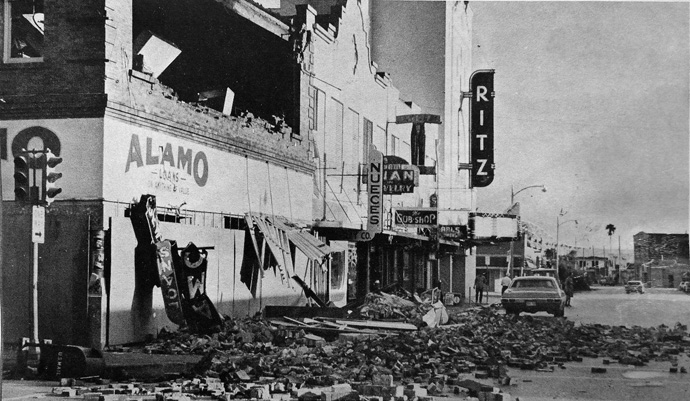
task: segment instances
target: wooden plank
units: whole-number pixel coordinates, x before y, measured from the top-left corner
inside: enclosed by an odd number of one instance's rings
[[[370,328],[371,329],[383,329],[396,330],[415,331],[419,329],[413,324],[396,322],[375,321],[367,320],[369,321],[357,320],[335,320],[336,323],[350,326]]]
[[[341,318],[346,318],[348,315],[346,309],[331,307],[322,308],[318,307],[296,306],[272,305],[265,305],[263,312],[263,316],[266,318],[270,318],[274,317],[279,318],[286,316],[293,318],[301,318],[305,317],[312,318],[318,317]]]

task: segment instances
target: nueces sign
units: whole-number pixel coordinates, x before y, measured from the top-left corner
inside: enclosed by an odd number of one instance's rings
[[[471,187],[487,187],[494,179],[494,126],[493,122],[494,112],[494,86],[493,82],[494,70],[479,70],[474,72],[470,78],[470,88],[472,96],[470,103],[471,155]]]
[[[374,233],[382,232],[383,228],[383,155],[373,144],[370,144],[368,163],[368,180],[367,184],[368,190],[368,213],[367,232],[371,233],[373,238]]]

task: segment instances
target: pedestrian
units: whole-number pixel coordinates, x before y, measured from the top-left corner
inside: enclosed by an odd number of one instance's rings
[[[564,284],[564,288],[566,296],[566,299],[565,306],[571,307],[571,299],[573,295],[574,289],[574,285],[572,276],[571,272],[566,279]]]
[[[502,278],[501,283],[502,288],[501,292],[502,296],[503,294],[511,284],[512,282],[512,280],[508,272],[506,272],[504,277]]]
[[[372,292],[380,295],[382,291],[381,284],[380,280],[375,280],[372,286]]]
[[[434,284],[433,293],[438,296],[436,297],[431,297],[434,298],[434,302],[440,301],[443,302],[443,293],[441,289],[442,284],[442,280],[438,279],[434,280]]]
[[[486,283],[486,273],[482,274],[484,275],[478,275],[475,280],[475,284],[474,287],[476,291],[475,298],[475,303],[482,303],[484,290]]]

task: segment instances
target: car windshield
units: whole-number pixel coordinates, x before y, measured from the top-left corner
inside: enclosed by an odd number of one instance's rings
[[[628,285],[638,285],[641,283],[638,281],[630,281],[629,280]]]
[[[516,280],[513,285],[513,288],[547,288],[551,289],[555,288],[554,281],[550,280]]]

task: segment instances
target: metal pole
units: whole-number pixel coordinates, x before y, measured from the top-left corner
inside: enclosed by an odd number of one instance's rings
[[[557,233],[556,250],[555,255],[556,253],[556,274],[558,274],[559,262],[559,249],[558,251],[559,243],[559,226],[560,228],[559,219],[559,215],[557,215]]]
[[[514,240],[511,240],[510,245],[509,255],[510,257],[509,261],[508,270],[510,272],[510,276],[513,277],[514,275]],[[515,194],[514,193],[513,187],[511,184],[511,200],[510,207],[512,208],[514,204],[514,198]]]
[[[326,209],[327,205],[326,198],[327,193],[326,188],[327,183],[326,179],[327,169],[327,155],[324,151],[323,160],[324,158],[323,169],[323,210],[322,221],[326,221]]]
[[[2,228],[3,230],[3,211],[4,209],[2,191],[2,169],[1,167],[2,163],[0,163],[0,268],[3,266],[2,251],[4,248]],[[4,353],[2,349],[3,348],[2,327],[2,306],[3,302],[2,300],[3,296],[2,287],[3,282],[2,279],[2,272],[0,269],[0,373],[3,371],[3,365]],[[0,395],[2,394],[2,374],[0,374]]]
[[[34,343],[38,343],[39,339],[38,334],[38,242],[33,242],[33,303],[33,339]]]

